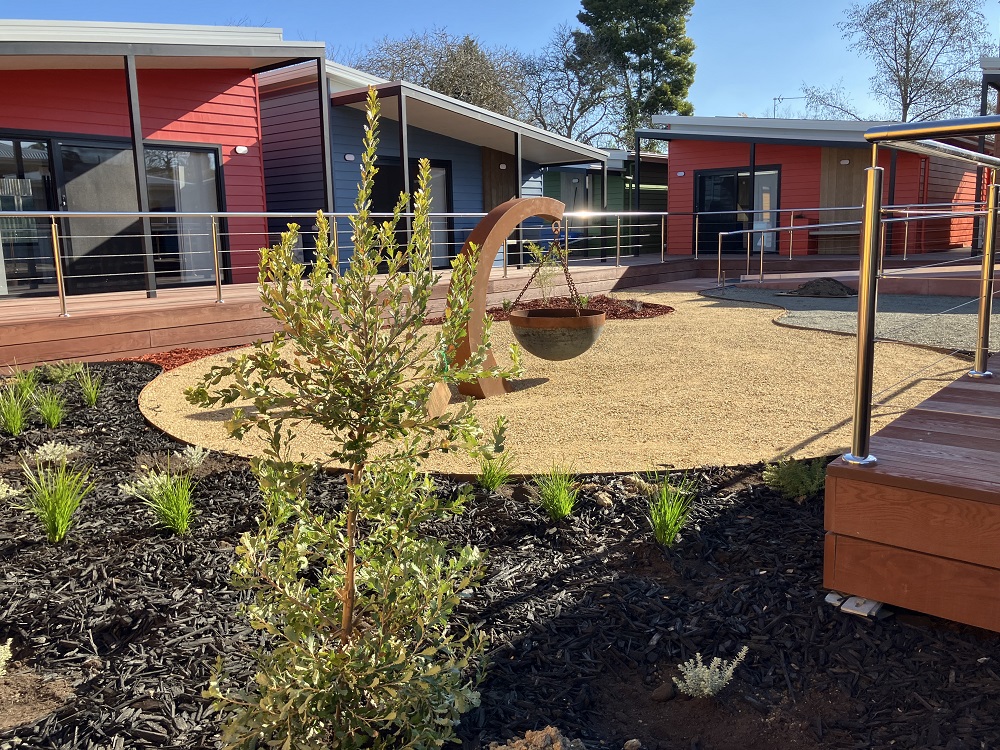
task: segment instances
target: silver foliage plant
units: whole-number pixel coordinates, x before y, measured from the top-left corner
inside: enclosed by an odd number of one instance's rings
[[[681,673],[681,678],[674,677],[674,681],[678,689],[683,693],[692,697],[711,697],[716,695],[729,684],[736,668],[744,659],[748,652],[748,647],[744,646],[733,660],[729,661],[723,660],[719,657],[714,657],[708,665],[704,664],[700,652],[696,653],[694,658],[677,666]]]
[[[187,398],[203,407],[237,407],[226,428],[237,438],[255,429],[267,439],[265,453],[251,462],[264,500],[258,529],[241,537],[235,565],[235,583],[253,594],[244,610],[254,628],[264,632],[266,645],[256,652],[257,670],[252,685],[234,685],[218,670],[206,693],[224,713],[223,743],[226,748],[294,748],[300,750],[371,748],[437,748],[452,738],[461,713],[478,704],[478,664],[484,645],[481,636],[453,617],[460,599],[482,575],[482,555],[475,547],[454,547],[421,533],[429,521],[460,512],[466,497],[441,497],[418,466],[433,451],[463,450],[482,455],[484,435],[467,402],[439,416],[427,413],[434,385],[518,374],[516,350],[513,368],[483,370],[490,338],[460,367],[451,356],[466,333],[477,262],[476,254],[455,258],[442,328],[436,331],[423,326],[436,277],[430,269],[429,162],[421,159],[410,240],[401,246],[396,228],[409,199],[401,194],[392,219],[377,225],[370,215],[377,143],[378,98],[369,92],[359,192],[352,221],[354,252],[349,267],[341,275],[325,216],[318,214],[315,264],[308,270],[294,259],[299,229],[293,223],[278,246],[262,250],[259,279],[263,304],[284,331],[225,366],[214,368]],[[294,436],[305,424],[326,432],[325,460],[347,468],[347,496],[341,507],[321,512],[312,507],[306,493],[314,471],[295,450]]]

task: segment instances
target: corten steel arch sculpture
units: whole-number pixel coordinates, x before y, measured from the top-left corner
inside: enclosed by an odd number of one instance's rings
[[[464,364],[482,342],[483,332],[483,321],[486,314],[488,289],[491,271],[498,251],[519,224],[532,217],[538,217],[551,222],[562,220],[565,204],[549,197],[511,199],[495,208],[476,225],[463,246],[461,253],[468,256],[473,245],[481,249],[474,282],[471,314],[467,328],[467,335],[460,343],[454,355],[456,365]],[[458,385],[460,393],[481,399],[504,394],[512,390],[510,383],[502,378],[484,378],[477,381]],[[491,350],[484,361],[484,368],[492,368],[497,365]],[[447,404],[447,395],[436,389],[431,402],[437,402],[439,398],[446,398],[440,408]]]

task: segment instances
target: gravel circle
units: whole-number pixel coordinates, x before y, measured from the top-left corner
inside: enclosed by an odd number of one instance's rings
[[[600,340],[583,356],[564,362],[548,362],[524,353],[525,374],[509,395],[477,402],[475,412],[486,426],[502,413],[510,419],[509,444],[516,456],[515,472],[533,475],[559,463],[587,473],[649,470],[656,467],[748,464],[789,455],[812,456],[843,452],[849,446],[854,387],[856,346],[852,338],[773,325],[774,309],[687,293],[630,291],[627,296],[675,308],[671,314],[646,320],[608,321]],[[219,354],[162,374],[143,391],[139,405],[148,419],[176,439],[225,452],[251,456],[262,446],[250,435],[241,442],[228,438],[223,426],[232,409],[202,410],[185,403],[183,391],[232,354]],[[880,403],[875,408],[874,430],[928,397],[969,369],[966,362],[909,346],[887,343],[877,345],[875,388]],[[434,455],[427,463],[428,470],[467,476],[477,469],[467,458]],[[307,456],[322,458],[324,436],[314,429],[301,429],[298,446]],[[508,324],[494,325],[494,350],[501,365],[512,339]]]

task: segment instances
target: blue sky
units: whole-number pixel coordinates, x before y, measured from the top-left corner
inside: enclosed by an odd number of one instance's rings
[[[209,24],[243,23],[281,27],[289,40],[324,40],[336,49],[356,49],[383,35],[401,36],[412,30],[441,26],[456,34],[473,34],[486,44],[505,45],[528,52],[543,47],[553,28],[564,21],[574,23],[580,8],[579,0],[443,0],[420,2],[413,0],[333,0],[322,2],[245,0],[239,3],[187,0],[141,3],[118,0],[48,0],[32,9],[28,3],[0,0],[0,18],[31,18]],[[801,84],[832,85],[842,80],[858,101],[865,102],[869,67],[846,50],[836,25],[850,1],[807,2],[791,0],[697,0],[687,29],[696,43],[695,61],[698,67],[690,98],[698,116],[770,115],[776,98],[801,96]],[[1000,3],[988,0],[985,10],[995,37],[1000,35]],[[779,106],[779,112],[791,117],[801,109],[802,101],[790,100]]]

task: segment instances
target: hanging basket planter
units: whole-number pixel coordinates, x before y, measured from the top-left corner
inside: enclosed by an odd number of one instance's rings
[[[579,356],[591,348],[601,335],[606,318],[604,311],[585,308],[571,276],[568,261],[568,246],[559,244],[562,231],[561,222],[557,220],[552,223],[553,239],[547,251],[537,245],[529,244],[532,254],[537,260],[536,268],[514,302],[515,307],[532,283],[549,264],[554,262],[561,266],[574,308],[554,308],[550,307],[516,310],[510,313],[509,320],[514,337],[523,349],[539,358],[552,361],[568,360]]]
[[[511,313],[509,320],[514,337],[522,348],[536,357],[552,361],[568,360],[579,356],[591,348],[601,335],[605,322],[605,315],[603,311],[584,308],[543,308],[526,310],[516,310]]]

